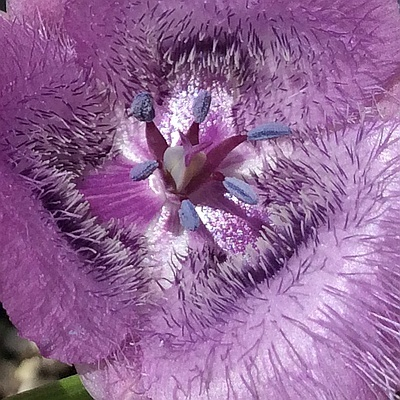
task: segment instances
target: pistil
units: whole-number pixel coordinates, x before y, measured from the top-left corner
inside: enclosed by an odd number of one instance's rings
[[[192,110],[194,119],[186,134],[180,133],[181,145],[170,147],[167,142],[153,121],[155,117],[155,112],[152,98],[149,93],[139,93],[134,99],[129,111],[129,115],[146,124],[146,138],[148,147],[155,159],[138,164],[132,168],[130,176],[133,181],[138,181],[146,179],[159,168],[166,190],[177,196],[181,204],[178,212],[180,222],[183,228],[190,231],[198,230],[201,222],[190,196],[208,182],[219,181],[228,193],[245,204],[254,205],[258,204],[258,196],[253,187],[244,181],[235,177],[228,177],[218,170],[219,166],[234,149],[243,143],[248,141],[252,142],[271,139],[290,134],[290,128],[283,124],[275,122],[262,125],[251,130],[246,134],[236,135],[228,138],[219,143],[201,142],[200,133],[200,124],[206,120],[211,104],[211,93],[202,89],[194,101]]]
[[[177,146],[173,147],[170,147],[165,151],[163,160],[165,171],[169,173],[175,182],[176,193],[183,193],[189,183],[196,176],[201,172],[206,161],[206,157],[205,153],[201,151],[191,155],[189,163],[186,162],[187,155],[183,146]]]

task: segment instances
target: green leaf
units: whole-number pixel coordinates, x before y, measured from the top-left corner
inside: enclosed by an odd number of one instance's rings
[[[91,400],[92,398],[83,387],[78,375],[76,375],[57,381],[42,386],[7,398],[7,400],[50,400],[54,399],[61,400]]]

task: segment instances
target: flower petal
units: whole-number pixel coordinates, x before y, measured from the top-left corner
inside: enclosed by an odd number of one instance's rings
[[[58,23],[62,21],[64,14],[64,6],[67,0],[7,0],[7,12],[12,19],[16,18],[20,20],[28,21],[45,24],[54,23]]]
[[[164,291],[163,301],[140,337],[133,339],[111,358],[97,365],[80,365],[78,369],[86,386],[96,399],[187,399],[219,398],[246,399],[266,398],[283,399],[325,398],[370,400],[385,399],[399,389],[400,381],[398,376],[400,311],[400,285],[398,221],[400,217],[399,166],[400,126],[396,125],[349,127],[340,132],[328,132],[316,139],[303,144],[299,141],[290,157],[282,156],[275,166],[258,179],[258,188],[269,201],[265,203],[273,224],[267,228],[258,244],[261,253],[257,263],[254,254],[249,254],[246,260],[220,258],[213,252],[190,253],[190,263],[183,264],[170,288]]]
[[[132,166],[120,160],[116,160],[104,167],[98,173],[88,176],[79,184],[79,188],[91,206],[91,210],[105,222],[111,219],[118,219],[125,225],[133,224],[140,229],[147,229],[147,225],[160,213],[163,203],[162,195],[156,193],[151,189],[148,181],[138,182],[133,182],[130,178],[130,171]]]
[[[138,318],[137,305],[144,302],[151,291],[146,285],[150,278],[140,275],[149,273],[149,265],[143,270],[145,253],[142,235],[133,227],[119,228],[112,223],[102,224],[90,213],[88,205],[77,191],[75,182],[87,168],[102,162],[110,150],[114,131],[113,115],[103,97],[112,102],[109,91],[100,89],[91,75],[83,72],[75,64],[72,51],[56,40],[45,38],[26,26],[0,19],[0,52],[4,52],[3,67],[0,72],[1,92],[0,102],[2,178],[1,187],[1,215],[4,229],[0,238],[3,255],[1,262],[0,295],[12,320],[23,336],[35,341],[44,355],[70,363],[95,361],[99,355],[106,356],[123,341]]]
[[[94,76],[88,71],[84,72],[75,63],[74,51],[68,45],[60,45],[61,38],[47,39],[38,32],[26,25],[0,20],[0,29],[2,33],[0,40],[0,56],[3,61],[3,66],[0,72],[1,93],[0,104],[0,118],[3,130],[3,140],[8,141],[7,146],[18,152],[32,152],[40,156],[43,161],[49,162],[58,169],[63,169],[79,176],[85,168],[102,164],[111,148],[117,120],[111,110],[113,100],[109,90],[98,86]]]
[[[334,10],[329,1],[273,1],[198,3],[177,0],[174,7],[156,1],[132,3],[126,2],[98,7],[87,7],[87,1],[78,0],[69,2],[67,8],[66,26],[71,36],[75,38],[83,62],[95,62],[100,77],[116,86],[120,99],[129,102],[134,94],[143,90],[150,91],[160,102],[180,83],[183,89],[187,83],[184,78],[189,70],[207,85],[207,73],[215,80],[224,80],[230,90],[239,92],[240,100],[235,107],[238,126],[242,129],[269,120],[290,121],[302,128],[322,123],[340,115],[357,113],[361,105],[368,107],[373,106],[373,96],[390,83],[391,76],[397,72],[400,53],[400,18],[396,1],[362,0],[336,2]],[[105,16],[114,19],[114,23],[104,21]]]
[[[0,290],[1,300],[6,308],[10,317],[22,336],[35,341],[44,356],[55,358],[68,363],[96,360],[99,354],[108,355],[112,348],[130,331],[129,308],[115,309],[116,303],[112,298],[99,294],[102,286],[104,291],[107,285],[96,282],[92,275],[86,271],[78,254],[61,238],[60,233],[47,212],[26,187],[26,182],[16,176],[2,160],[1,165],[1,192],[0,196],[2,233],[0,237],[2,256],[0,262]]]

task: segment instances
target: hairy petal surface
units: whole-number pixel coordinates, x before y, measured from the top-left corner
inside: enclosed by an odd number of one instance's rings
[[[131,166],[121,160],[116,160],[111,165],[96,173],[89,179],[85,179],[85,184],[84,189],[85,199],[90,202],[92,211],[98,215],[105,221],[115,218],[125,225],[134,224],[139,228],[144,230],[155,215],[160,213],[163,202],[161,197],[148,190],[148,186],[147,182],[141,182],[134,185],[129,177]]]
[[[36,24],[42,23],[49,24],[59,23],[62,21],[64,14],[64,6],[67,0],[33,0],[29,1],[23,0],[7,0],[7,15],[12,19],[16,19],[32,22]]]
[[[4,254],[1,264],[0,297],[6,306],[12,321],[23,335],[37,343],[43,354],[69,363],[95,361],[100,355],[107,356],[132,330],[138,318],[136,306],[144,303],[151,291],[148,286],[149,278],[143,276],[143,261],[146,255],[144,238],[134,226],[119,227],[111,221],[102,225],[90,211],[88,204],[77,190],[75,182],[86,168],[95,166],[102,162],[111,148],[115,124],[110,107],[112,101],[109,91],[98,85],[90,73],[81,71],[75,63],[71,49],[60,41],[50,39],[25,25],[0,20],[3,67],[0,73],[1,89],[0,111],[2,172],[2,220],[4,229],[0,239]]]
[[[85,384],[97,399],[202,399],[206,398],[247,399],[271,398],[282,399],[326,398],[335,399],[386,399],[400,387],[398,372],[399,365],[400,283],[397,224],[399,217],[399,147],[400,129],[398,125],[371,126],[366,124],[360,128],[351,126],[339,132],[319,132],[319,139],[302,143],[299,138],[290,157],[282,155],[277,164],[258,178],[259,188],[265,197],[264,205],[274,223],[267,226],[258,244],[260,259],[247,262],[254,268],[245,275],[246,260],[220,259],[214,251],[204,249],[185,259],[170,288],[165,289],[165,301],[139,339],[132,339],[113,357],[95,366],[83,365],[78,367]],[[268,277],[267,271],[279,271]]]
[[[398,389],[399,334],[398,207],[398,126],[373,126],[366,122],[335,131],[316,127],[341,117],[359,119],[358,109],[374,105],[374,91],[391,84],[399,62],[399,18],[396,2],[337,1],[334,9],[326,1],[238,2],[190,3],[178,0],[172,10],[169,2],[116,2],[106,5],[76,0],[67,4],[64,27],[69,39],[0,20],[5,66],[0,72],[1,90],[0,110],[4,179],[1,192],[4,225],[14,227],[1,237],[7,255],[1,263],[0,294],[13,320],[24,335],[37,341],[44,354],[77,364],[89,389],[99,399],[291,398],[384,399]],[[306,134],[295,134],[282,145],[261,144],[256,158],[263,158],[253,178],[262,201],[254,215],[246,215],[245,222],[258,233],[239,250],[233,235],[233,251],[224,242],[224,252],[211,241],[184,236],[184,251],[171,243],[171,229],[159,225],[142,232],[162,202],[143,186],[128,199],[118,197],[119,181],[129,168],[118,169],[112,145],[133,133],[136,138],[130,143],[139,162],[146,159],[145,143],[138,126],[123,117],[127,105],[137,91],[149,90],[158,106],[156,122],[171,144],[180,129],[167,110],[172,106],[185,113],[181,104],[201,88],[212,88],[217,95],[220,111],[210,115],[213,122],[204,132],[212,139],[241,134],[264,120],[284,121]],[[27,314],[26,297],[37,297],[37,311]],[[226,163],[240,164],[248,153],[242,150]],[[30,288],[22,286],[20,279],[29,267]],[[232,231],[242,230],[236,219],[226,225]],[[211,200],[223,210],[223,200],[217,197]],[[10,274],[8,258],[14,260],[15,267]],[[147,201],[143,215],[138,204]],[[22,298],[14,298],[16,284]],[[80,71],[76,59],[86,68]]]
[[[107,355],[115,345],[115,341],[118,337],[122,338],[129,330],[127,318],[128,309],[116,309],[114,300],[99,293],[101,286],[106,290],[106,285],[97,283],[91,274],[87,273],[79,256],[60,235],[59,231],[43,206],[32,194],[27,183],[15,175],[2,160],[1,167],[1,221],[3,228],[0,241],[3,254],[0,264],[0,298],[21,335],[36,342],[44,356],[55,358],[71,363],[86,360],[95,360],[99,354]]]
[[[86,1],[76,0],[68,3],[66,15],[66,29],[75,40],[83,62],[97,65],[96,70],[104,81],[115,83],[119,99],[130,101],[132,94],[145,89],[161,99],[176,86],[175,78],[195,73],[204,84],[208,73],[219,73],[240,96],[236,108],[239,129],[251,126],[263,119],[290,120],[302,128],[306,125],[313,126],[343,114],[357,112],[361,106],[369,107],[374,105],[374,96],[389,84],[398,67],[400,43],[398,4],[394,1],[338,1],[334,6],[328,1],[291,1],[273,2],[258,1],[216,2],[195,4],[177,0],[173,6],[162,2],[122,2],[96,7],[89,7]],[[104,22],[105,16],[115,19],[113,23]]]
[[[79,175],[88,165],[95,166],[101,164],[111,149],[116,121],[111,110],[112,100],[109,90],[96,84],[95,77],[88,71],[84,72],[76,65],[73,50],[67,43],[63,43],[60,38],[48,39],[45,34],[27,26],[0,20],[0,25],[3,35],[1,39],[1,54],[4,61],[0,77],[1,86],[0,119],[3,128],[2,141],[7,141],[10,148],[29,154],[37,154],[39,158],[55,167]]]

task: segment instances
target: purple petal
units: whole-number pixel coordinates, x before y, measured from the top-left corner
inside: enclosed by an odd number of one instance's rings
[[[38,23],[44,24],[54,23],[58,23],[63,20],[64,12],[64,6],[67,0],[7,0],[7,12],[13,20],[15,18],[22,20]]]
[[[80,70],[75,64],[72,51],[58,42],[45,39],[26,26],[1,20],[0,52],[3,52],[3,67],[0,72],[1,92],[0,102],[2,178],[1,192],[3,232],[0,238],[3,255],[1,263],[0,294],[12,320],[23,336],[35,341],[44,355],[70,363],[82,361],[95,361],[99,355],[107,356],[131,331],[133,322],[138,319],[138,305],[144,303],[151,292],[147,286],[149,279],[141,274],[148,274],[150,266],[145,262],[144,239],[135,227],[118,228],[114,223],[101,224],[90,212],[89,205],[76,190],[76,180],[80,179],[83,171],[103,162],[110,149],[114,134],[114,117],[107,102],[113,99],[107,89],[97,87],[94,77]]]
[[[129,103],[133,93],[147,89],[159,103],[168,95],[187,87],[186,77],[189,69],[195,71],[205,87],[210,83],[210,76],[224,82],[228,90],[241,93],[240,100],[235,106],[235,116],[240,129],[248,129],[268,121],[295,121],[299,127],[324,123],[345,113],[358,112],[361,103],[369,108],[375,95],[381,93],[383,87],[390,85],[393,74],[397,72],[400,54],[399,13],[396,1],[372,0],[338,1],[333,10],[328,0],[310,1],[245,1],[209,3],[196,3],[176,0],[173,5],[155,1],[134,3],[126,1],[111,4],[90,6],[87,1],[75,0],[67,4],[66,28],[77,43],[78,53],[84,62],[95,63],[99,76],[115,85],[120,99]]]
[[[0,238],[2,253],[0,264],[0,289],[1,299],[11,318],[22,336],[35,341],[44,356],[55,358],[68,363],[95,361],[99,355],[107,356],[117,344],[130,331],[132,307],[123,306],[122,298],[113,298],[103,293],[108,293],[111,279],[104,274],[102,280],[98,272],[89,270],[78,253],[60,235],[59,229],[38,200],[33,197],[25,182],[10,171],[2,160],[1,165],[2,178],[0,192],[2,234]]]
[[[41,38],[35,30],[28,29],[26,25],[0,20],[0,29],[2,33],[0,40],[0,57],[3,61],[3,67],[0,72],[1,93],[0,104],[0,119],[3,130],[3,134],[14,152],[29,151],[40,154],[41,159],[52,163],[55,167],[67,170],[79,176],[85,168],[102,164],[113,143],[117,119],[111,110],[113,100],[110,89],[101,89],[92,73],[83,71],[76,65],[73,49],[60,45],[59,40],[48,40]],[[27,150],[21,150],[22,145]]]
[[[119,219],[126,225],[134,224],[139,228],[146,229],[149,223],[160,213],[163,202],[162,196],[156,193],[151,189],[149,180],[141,182],[133,182],[130,177],[130,172],[133,166],[121,160],[115,160],[107,166],[97,173],[86,176],[84,180],[79,184],[79,188],[91,206],[91,210],[105,222],[111,219]]]
[[[3,225],[12,227],[0,239],[6,251],[1,265],[0,294],[21,333],[37,341],[44,354],[70,362],[85,363],[86,383],[98,398],[119,399],[137,391],[153,398],[323,398],[337,392],[337,398],[372,399],[398,390],[399,292],[398,249],[398,132],[368,125],[329,133],[307,127],[330,123],[334,116],[350,121],[363,104],[369,106],[376,88],[388,86],[399,62],[399,18],[395,2],[339,1],[333,11],[327,1],[289,2],[236,2],[212,4],[177,2],[173,12],[163,9],[165,3],[147,2],[104,5],[70,1],[65,26],[77,44],[73,50],[65,37],[50,41],[32,30],[0,21],[4,67],[0,72],[2,87],[0,114],[9,164],[4,166]],[[114,160],[96,176],[88,173],[109,157],[114,135],[123,136],[125,120],[115,117],[140,89],[149,91],[162,111],[156,122],[171,144],[172,120],[186,126],[186,110],[177,105],[187,101],[214,82],[219,112],[210,111],[204,136],[227,138],[269,121],[280,121],[306,130],[306,137],[322,137],[303,142],[296,136],[280,148],[262,144],[262,150],[277,156],[274,166],[255,176],[262,205],[255,211],[254,226],[266,225],[262,234],[239,246],[235,235],[233,251],[229,252],[229,236],[222,234],[224,243],[211,246],[201,232],[187,240],[156,226],[145,239],[137,228],[147,226],[160,205],[147,186],[139,186],[131,198],[126,199],[121,173],[113,171]],[[248,146],[224,161],[228,169],[246,159]],[[75,66],[75,50],[81,64],[94,63],[97,82],[90,67],[84,74]],[[253,217],[243,212],[246,229],[253,229]],[[25,305],[32,296],[38,299],[34,313]],[[147,240],[162,241],[151,253]],[[147,152],[134,143],[137,159]],[[240,228],[237,217],[225,230]],[[22,176],[12,177],[9,163]],[[139,208],[141,201],[147,206],[143,218]],[[21,282],[21,275],[31,284],[27,289]],[[171,236],[181,247],[170,246]],[[77,186],[91,202],[90,207]]]
[[[239,399],[307,399],[326,398],[370,400],[385,399],[400,388],[398,373],[400,312],[400,272],[398,222],[400,217],[399,150],[400,127],[396,125],[349,127],[341,131],[323,133],[320,138],[304,143],[298,141],[291,157],[282,156],[274,167],[258,178],[258,189],[271,220],[257,244],[260,255],[250,252],[245,260],[231,255],[222,257],[217,250],[199,246],[183,258],[170,287],[164,290],[163,297],[141,336],[128,342],[112,358],[95,366],[85,365],[77,366],[86,386],[97,399],[187,399],[218,398]]]

